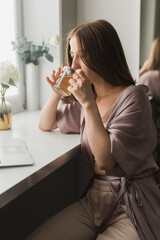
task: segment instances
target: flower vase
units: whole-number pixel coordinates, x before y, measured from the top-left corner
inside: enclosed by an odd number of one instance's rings
[[[37,66],[32,63],[30,63],[26,65],[26,98],[27,110],[31,111],[35,111],[38,110],[38,78],[38,66]]]
[[[3,130],[10,129],[12,125],[12,111],[11,104],[7,101],[6,101],[4,96],[2,96],[0,102],[0,130]]]

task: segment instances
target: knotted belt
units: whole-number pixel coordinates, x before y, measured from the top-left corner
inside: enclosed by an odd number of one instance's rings
[[[126,213],[130,218],[137,230],[140,237],[140,239],[145,240],[149,239],[151,240],[155,240],[155,239],[151,230],[147,223],[147,222],[143,213],[143,211],[139,211],[143,204],[141,199],[137,181],[135,180],[140,180],[147,177],[152,177],[151,174],[143,174],[143,175],[131,177],[131,178],[124,177],[106,176],[96,175],[95,178],[108,182],[113,193],[115,197],[115,200],[109,212],[103,221],[98,229],[96,236],[101,233],[106,229],[108,224],[112,217],[115,210],[119,204],[123,206],[122,207]]]

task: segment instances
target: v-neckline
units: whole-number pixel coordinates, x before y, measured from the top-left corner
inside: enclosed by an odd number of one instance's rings
[[[118,101],[119,103],[119,101],[123,95],[129,87],[133,86],[134,85],[130,85],[124,89],[120,94],[116,100],[105,113],[101,118],[102,118],[102,121],[105,127],[107,126],[109,119],[111,115],[111,111],[112,112],[114,108],[117,103]],[[108,114],[108,117],[106,121],[105,122],[105,118]],[[103,120],[104,118],[104,122]]]
[[[119,101],[127,90],[128,89],[133,86],[135,85],[130,85],[124,89],[116,100],[111,106],[105,113],[101,118],[103,123],[105,127],[107,126],[111,115],[111,113]],[[84,111],[81,112],[83,112],[82,116],[83,116],[81,121],[82,131],[83,133],[85,122],[85,120]],[[109,110],[109,116],[106,122],[103,122],[103,118],[105,118],[105,117],[108,112]]]

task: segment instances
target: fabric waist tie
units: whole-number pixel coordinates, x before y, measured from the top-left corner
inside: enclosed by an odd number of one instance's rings
[[[106,176],[96,175],[95,178],[97,178],[97,179],[105,181],[110,182],[118,180],[121,181],[121,186],[120,191],[119,191],[117,196],[116,197],[114,202],[109,212],[106,217],[105,217],[103,221],[98,229],[96,236],[97,238],[97,235],[101,233],[106,229],[107,225],[111,218],[118,204],[126,189],[125,184],[125,179],[124,177],[120,178],[122,177],[118,177]]]
[[[107,181],[109,184],[112,191],[115,196],[115,200],[109,212],[102,222],[99,228],[98,229],[96,236],[101,233],[105,230],[108,224],[108,223],[111,219],[116,208],[120,203],[124,205],[125,205],[125,209],[127,212],[127,214],[131,219],[133,223],[137,229],[139,234],[140,234],[141,239],[145,239],[143,233],[142,229],[138,226],[136,221],[133,209],[132,210],[133,206],[142,207],[142,202],[137,189],[136,188],[134,189],[135,195],[135,200],[134,200],[132,195],[133,191],[132,190],[132,186],[134,182],[133,180],[138,180],[142,179],[146,177],[151,177],[150,173],[146,173],[139,176],[130,177],[130,178],[125,177],[107,176],[99,175],[95,175],[94,177],[100,180]],[[153,236],[143,215],[140,214],[139,217],[140,218],[147,235],[151,237],[148,239],[153,239]],[[135,202],[136,199],[136,204]]]

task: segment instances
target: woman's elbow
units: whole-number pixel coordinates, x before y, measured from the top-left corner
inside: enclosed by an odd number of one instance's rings
[[[114,159],[115,158],[111,158],[106,161],[106,159],[102,160],[102,159],[98,161],[97,160],[97,164],[100,170],[105,170],[106,171],[114,167],[115,163],[116,163]]]
[[[45,131],[49,131],[50,129],[46,127],[42,126],[44,125],[39,124],[38,126],[40,130]]]
[[[42,127],[40,124],[38,126],[40,130],[45,131],[49,130],[47,129],[45,129],[43,125]]]
[[[55,122],[52,126],[46,125],[44,125],[39,122],[39,125],[38,126],[40,130],[45,131],[51,131],[57,128],[57,124]]]

